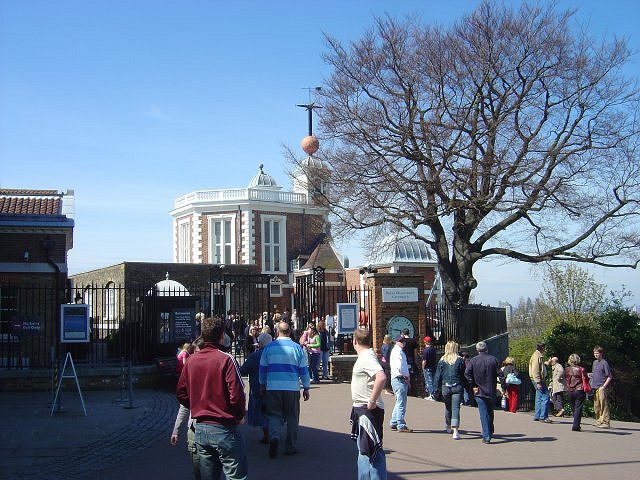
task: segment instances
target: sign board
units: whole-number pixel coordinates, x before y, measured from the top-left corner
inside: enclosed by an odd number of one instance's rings
[[[337,323],[336,334],[349,334],[354,332],[357,327],[357,319],[358,305],[355,303],[337,303]]]
[[[175,309],[171,312],[173,313],[174,326],[173,330],[175,342],[190,341],[194,338],[195,326],[195,309],[191,308],[186,308],[182,309]]]
[[[28,316],[18,315],[16,319],[11,323],[11,333],[14,335],[23,336],[27,336],[40,335],[42,332],[42,322],[40,318],[35,316]]]
[[[63,304],[61,307],[61,324],[60,339],[61,343],[86,343],[90,341],[89,309],[87,304]]]
[[[387,303],[417,302],[418,302],[418,288],[414,287],[390,288],[386,288],[382,287],[382,302]]]

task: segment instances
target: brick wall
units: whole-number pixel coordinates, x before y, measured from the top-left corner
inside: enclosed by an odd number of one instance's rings
[[[424,305],[425,299],[423,287],[424,282],[422,275],[416,275],[393,273],[376,273],[367,276],[367,286],[372,289],[372,309],[370,316],[373,332],[373,343],[378,353],[384,336],[387,332],[387,326],[390,319],[396,315],[402,315],[413,322],[416,339],[424,338],[425,318],[425,312]],[[392,303],[382,301],[382,288],[398,288],[400,287],[414,287],[418,289],[418,302]]]
[[[51,260],[56,263],[66,263],[66,234],[5,233],[0,236],[0,262],[24,262],[24,254],[26,249],[29,253],[29,261],[33,263],[47,263],[47,258],[46,251],[43,246],[43,241],[50,241],[52,246],[50,253]]]
[[[256,210],[252,212],[253,214],[253,220],[255,227],[254,241],[255,255],[255,262],[261,269],[262,263],[262,222],[261,217],[265,215],[282,216],[286,217],[287,264],[286,269],[288,272],[289,262],[297,257],[301,254],[308,254],[313,241],[324,231],[325,225],[325,217],[321,215],[313,215],[297,213],[286,213],[274,211],[266,211]]]

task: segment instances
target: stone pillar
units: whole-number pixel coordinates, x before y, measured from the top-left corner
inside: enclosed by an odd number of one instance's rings
[[[377,273],[368,275],[366,282],[372,293],[370,320],[372,327],[373,344],[376,352],[380,354],[380,348],[385,334],[391,333],[392,338],[401,331],[388,332],[391,326],[397,329],[407,328],[411,331],[410,325],[413,325],[413,335],[419,346],[422,346],[422,340],[425,336],[426,322],[424,279],[423,275],[389,273]],[[424,395],[424,379],[418,362],[417,369],[412,375],[411,395]]]
[[[424,279],[423,275],[389,273],[376,273],[367,275],[366,284],[372,293],[370,319],[372,330],[374,350],[379,353],[384,335],[388,333],[388,324],[393,317],[400,316],[405,317],[410,320],[413,325],[415,339],[420,343],[425,334],[426,327]],[[413,288],[417,290],[417,301],[383,302],[383,288]]]

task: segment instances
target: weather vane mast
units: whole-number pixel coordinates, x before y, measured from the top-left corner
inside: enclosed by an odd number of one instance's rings
[[[311,136],[313,135],[313,110],[315,109],[322,108],[322,106],[314,104],[311,100],[311,92],[314,91],[319,92],[321,89],[320,85],[316,87],[304,87],[308,92],[309,100],[309,104],[299,104],[296,106],[304,108],[308,111],[308,135]]]

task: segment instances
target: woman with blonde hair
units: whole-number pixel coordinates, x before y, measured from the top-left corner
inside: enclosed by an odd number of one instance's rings
[[[466,381],[464,376],[465,366],[464,360],[459,355],[459,346],[457,342],[452,341],[448,341],[445,346],[444,354],[438,362],[434,378],[434,388],[436,391],[436,399],[441,392],[444,399],[445,409],[445,426],[447,433],[453,433],[452,437],[455,441],[460,438],[459,432],[460,416],[460,406]]]
[[[568,397],[569,403],[573,412],[573,416],[572,431],[581,431],[581,422],[582,410],[586,395],[583,389],[583,379],[588,383],[588,378],[584,368],[580,366],[580,356],[574,353],[569,356],[568,361],[568,366],[564,369],[565,385],[568,392]]]
[[[498,374],[498,378],[503,392],[503,396],[507,399],[507,410],[512,413],[516,413],[518,408],[519,400],[519,391],[521,382],[518,371],[515,367],[513,357],[506,357],[502,363],[502,367]]]

